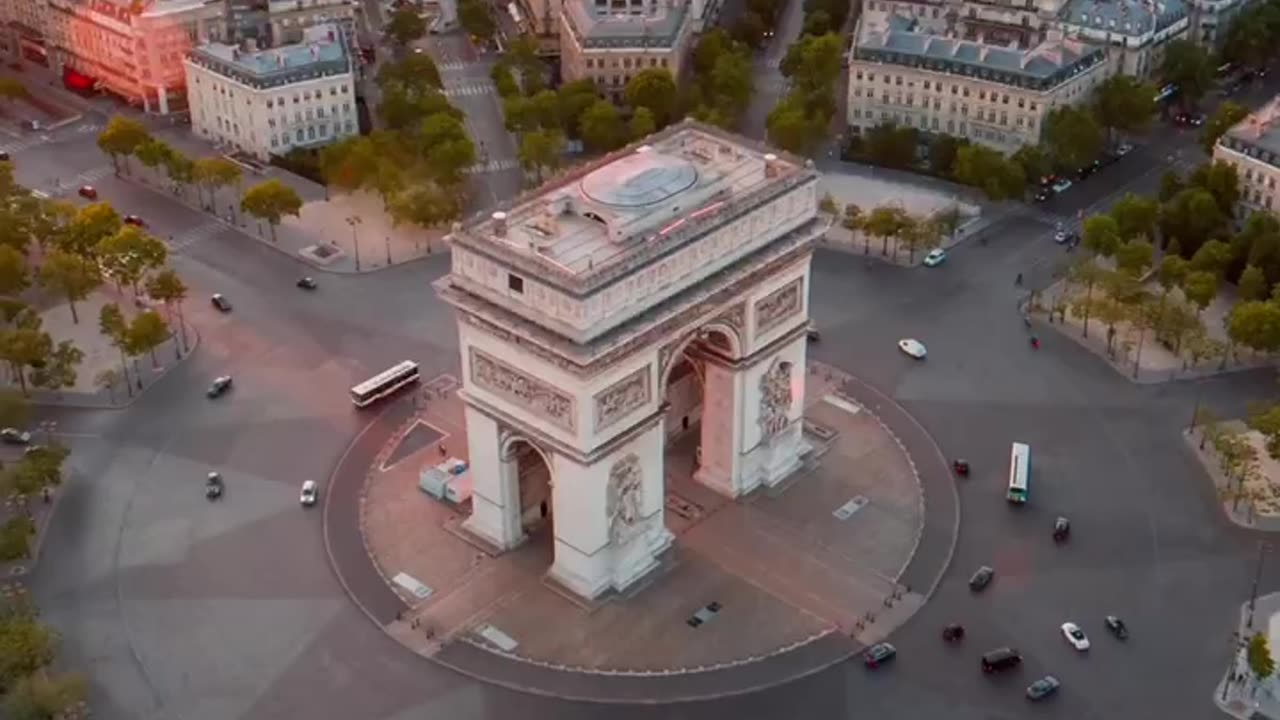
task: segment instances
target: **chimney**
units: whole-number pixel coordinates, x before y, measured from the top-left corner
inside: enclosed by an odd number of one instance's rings
[[[508,226],[507,223],[507,213],[500,211],[494,211],[491,216],[494,235],[499,238],[506,238]]]
[[[779,173],[779,166],[778,157],[774,154],[771,153],[764,155],[765,169],[765,177],[770,179],[778,177]]]

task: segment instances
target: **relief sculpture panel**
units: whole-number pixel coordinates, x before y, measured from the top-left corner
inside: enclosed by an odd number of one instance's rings
[[[803,278],[797,278],[791,282],[760,300],[755,305],[755,331],[757,336],[767,332],[801,311],[803,304]]]
[[[594,396],[594,424],[597,431],[604,429],[629,415],[634,411],[649,404],[652,398],[652,384],[649,365],[645,365]]]
[[[635,454],[629,454],[616,462],[610,470],[606,499],[606,510],[611,540],[616,543],[624,542],[633,536],[643,508],[643,479],[640,460]]]
[[[472,346],[470,350],[470,375],[472,383],[533,414],[563,429],[571,431],[575,429],[573,398],[568,394],[543,381],[531,377]]]

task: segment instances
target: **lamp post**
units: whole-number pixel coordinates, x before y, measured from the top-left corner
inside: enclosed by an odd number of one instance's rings
[[[354,252],[355,266],[357,273],[361,268],[360,249],[356,227],[362,223],[361,218],[353,215],[346,218],[347,224],[351,227]]]
[[[390,239],[389,235],[385,236],[386,259],[386,263],[388,267],[392,264],[391,245]]]

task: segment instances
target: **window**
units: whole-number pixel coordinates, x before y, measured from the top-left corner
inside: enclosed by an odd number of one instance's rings
[[[523,294],[524,288],[524,279],[516,275],[508,273],[508,289],[513,292]]]
[[[297,142],[302,142],[304,139],[304,132],[302,128],[298,128],[295,133],[295,137]]]

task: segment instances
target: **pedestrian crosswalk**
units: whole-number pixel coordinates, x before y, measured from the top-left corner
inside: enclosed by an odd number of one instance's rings
[[[103,126],[97,123],[89,122],[90,123],[85,123],[75,127],[75,133],[80,134],[84,134],[95,133],[103,129]]]
[[[521,163],[514,159],[503,159],[501,160],[491,160],[485,163],[479,163],[466,170],[470,174],[475,174],[504,171],[518,169]]]
[[[460,61],[452,60],[442,60],[435,63],[438,69],[443,72],[457,72],[467,68],[468,64]]]
[[[47,136],[32,135],[19,138],[14,138],[0,143],[0,150],[11,155],[17,154],[29,148],[42,144]]]
[[[214,237],[227,230],[227,226],[220,222],[209,220],[202,224],[190,228],[174,236],[168,236],[167,243],[171,253],[178,253],[195,244]]]
[[[489,81],[476,80],[471,82],[461,83],[446,87],[443,94],[447,97],[478,96],[489,94],[493,94],[496,90],[494,84]]]

